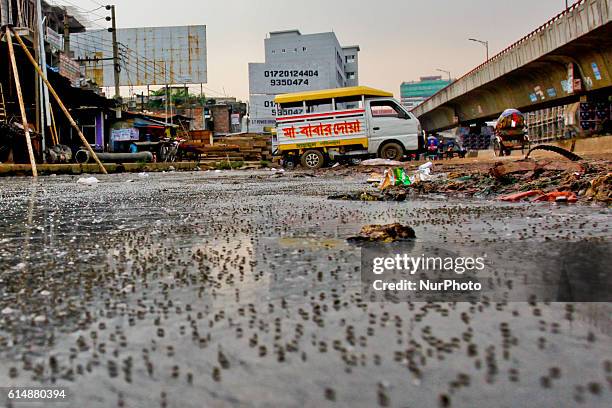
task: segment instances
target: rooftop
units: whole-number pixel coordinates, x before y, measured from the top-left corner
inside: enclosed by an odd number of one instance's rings
[[[275,36],[293,34],[291,35],[296,35],[300,36],[302,35],[300,31],[296,29],[292,29],[294,30],[290,30],[278,31],[270,32],[270,37]]]
[[[365,95],[363,96],[378,97],[392,97],[393,94],[385,91],[363,86],[358,86],[356,87],[350,87],[329,89],[323,90],[284,94],[276,96],[275,102],[280,104],[287,103],[292,103],[304,101],[332,99],[333,98],[339,98]]]

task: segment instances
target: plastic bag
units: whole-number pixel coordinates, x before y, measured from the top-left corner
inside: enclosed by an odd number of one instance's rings
[[[410,185],[411,181],[408,174],[404,168],[399,167],[394,169],[395,181],[395,185],[397,186],[406,185]]]
[[[404,168],[400,167],[395,168],[389,168],[385,170],[384,176],[382,181],[379,187],[380,190],[384,190],[390,187],[395,186],[406,186],[412,184],[412,182],[409,175]]]
[[[393,169],[390,168],[385,170],[384,174],[383,179],[379,187],[380,190],[384,190],[390,187],[395,185],[395,175]]]

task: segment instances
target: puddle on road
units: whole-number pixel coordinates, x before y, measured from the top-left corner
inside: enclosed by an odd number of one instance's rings
[[[564,405],[570,400],[591,407],[610,406],[610,305],[536,304],[376,304],[364,302],[360,292],[359,249],[344,242],[365,224],[399,222],[413,226],[419,238],[441,243],[516,240],[575,239],[609,236],[610,212],[598,209],[441,200],[398,203],[337,202],[325,200],[326,195],[363,188],[358,182],[333,179],[256,180],[236,174],[174,173],[136,179],[130,175],[107,176],[95,187],[77,186],[74,177],[41,178],[36,184],[24,179],[2,179],[0,234],[0,384],[12,385],[59,383],[76,393],[69,405],[77,407],[142,406],[194,407],[209,406],[328,406],[333,399],[341,406],[376,406],[387,400],[392,407],[418,400],[421,407],[436,407],[448,397],[452,406],[472,407],[476,404],[531,407]]]

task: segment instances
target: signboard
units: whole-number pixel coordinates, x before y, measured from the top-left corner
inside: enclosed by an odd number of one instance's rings
[[[123,129],[111,129],[111,140],[116,142],[125,141],[139,141],[139,129],[135,128],[127,128]]]
[[[353,139],[366,137],[366,127],[364,117],[362,116],[357,118],[353,117],[331,119],[318,121],[294,123],[279,123],[277,130],[278,141],[281,151],[283,148],[301,148],[314,147],[323,145],[341,145],[349,143]]]
[[[332,77],[330,74],[330,65],[316,62],[298,63],[278,63],[274,64],[254,63],[249,63],[249,82],[251,94],[280,94],[324,89],[337,87],[336,76],[335,70]]]
[[[81,72],[80,71],[81,68],[79,64],[70,58],[65,55],[64,53],[60,53],[59,74],[70,80],[72,86],[76,87],[80,87]]]
[[[572,63],[568,63],[567,65],[567,69],[568,77],[567,75],[568,86],[566,90],[566,92],[570,94],[574,92],[574,64]]]
[[[63,36],[58,33],[49,27],[46,28],[46,33],[45,38],[48,43],[53,47],[57,49],[61,50],[65,47],[64,46]]]
[[[117,29],[121,65],[120,86],[142,86],[151,85],[207,83],[207,40],[206,25],[195,26],[155,27]],[[75,54],[75,58],[90,59],[100,55],[104,58],[112,58],[112,33],[105,30],[96,30],[83,33],[71,34],[71,47]],[[92,70],[98,70],[103,66],[103,81],[99,85],[109,87],[114,86],[114,75],[112,63],[99,63],[87,61],[87,77],[94,77]]]

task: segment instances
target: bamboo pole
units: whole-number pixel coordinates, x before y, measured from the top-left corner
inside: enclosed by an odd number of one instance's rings
[[[69,121],[73,128],[74,128],[87,149],[98,165],[103,174],[108,174],[104,166],[101,162],[96,154],[93,150],[67,109],[62,102],[60,98],[48,80],[43,74],[42,70],[31,54],[27,47],[17,32],[12,32],[21,46],[29,60],[45,83],[61,109]]]
[[[7,26],[6,31],[7,42],[13,73],[18,99],[26,141],[33,177],[37,177],[38,175],[31,140],[29,128],[26,115],[22,92],[13,46],[11,35],[11,29]]]
[[[49,107],[51,119],[52,127],[52,138],[54,145],[60,144],[59,143],[59,137],[58,137],[56,125],[55,120],[53,109],[51,104],[49,100]]]

